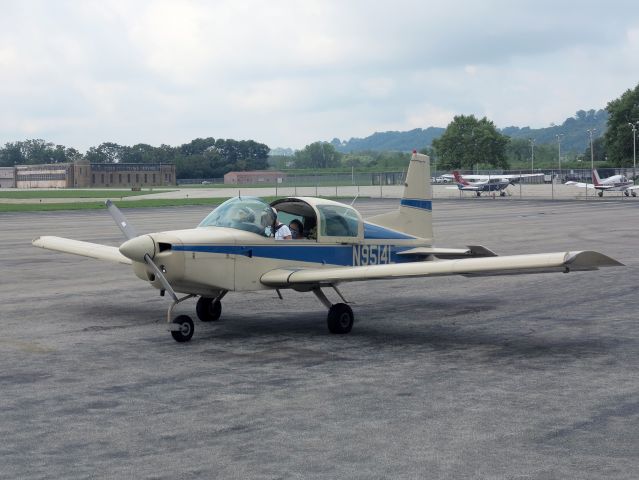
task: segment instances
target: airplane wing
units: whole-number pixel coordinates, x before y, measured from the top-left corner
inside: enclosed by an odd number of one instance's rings
[[[263,274],[260,280],[262,284],[273,288],[298,287],[309,287],[334,284],[342,282],[432,276],[457,275],[469,276],[521,274],[555,272],[567,272],[573,270],[594,270],[602,267],[624,265],[609,257],[594,251],[578,251],[506,256],[493,256],[452,260],[414,262],[406,263],[351,267],[320,268],[314,269],[276,269]]]
[[[132,261],[122,255],[117,247],[110,246],[75,240],[53,236],[42,236],[34,239],[32,243],[34,246],[50,250],[73,254],[101,260],[130,265]]]
[[[574,181],[569,181],[564,184],[578,187],[583,188],[594,188],[594,185],[589,183],[578,182]]]
[[[540,177],[544,175],[543,173],[539,173],[535,174],[519,174],[505,175],[501,174],[489,175],[485,175],[463,174],[462,177],[467,180],[476,180],[480,181],[485,180],[509,180],[525,178],[534,177]]]

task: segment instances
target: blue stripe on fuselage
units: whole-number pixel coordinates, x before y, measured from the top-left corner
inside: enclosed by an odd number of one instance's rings
[[[177,251],[237,255],[314,263],[331,265],[348,266],[354,265],[354,249],[361,245],[295,245],[290,241],[282,241],[282,245],[261,245],[247,246],[223,245],[173,245],[173,250]],[[413,258],[405,258],[408,256],[397,255],[400,252],[414,247],[412,246],[398,246],[390,245],[390,263],[402,263],[417,260]]]
[[[368,240],[371,239],[415,239],[416,237],[403,233],[383,227],[377,225],[371,224],[364,222],[364,238]]]

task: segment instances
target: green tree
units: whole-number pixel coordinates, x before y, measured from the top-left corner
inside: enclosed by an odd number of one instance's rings
[[[330,168],[339,166],[341,159],[341,155],[332,144],[325,142],[316,142],[306,146],[303,150],[296,151],[295,156],[295,164],[296,168]]]
[[[90,147],[85,154],[85,159],[92,163],[120,163],[126,147],[121,146],[116,143],[110,142],[105,142],[96,147]]]
[[[4,148],[0,149],[0,166],[12,166],[26,163],[25,156],[24,158],[20,144],[22,142],[10,142],[6,143]]]
[[[461,115],[455,117],[441,137],[433,141],[433,146],[437,155],[438,168],[444,169],[472,169],[476,164],[501,168],[509,168],[505,153],[506,145],[510,142],[508,138],[498,132],[493,122],[485,117],[478,121],[474,115],[467,116]]]
[[[607,110],[609,114],[606,133],[604,137],[606,154],[610,163],[616,166],[632,166],[633,158],[633,154],[632,150],[633,146],[632,130],[628,123],[639,123],[639,84],[632,90],[627,90],[618,98],[609,102],[607,106]]]

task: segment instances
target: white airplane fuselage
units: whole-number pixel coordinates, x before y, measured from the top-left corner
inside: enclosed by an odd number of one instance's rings
[[[280,268],[327,268],[341,266],[362,266],[423,261],[426,255],[404,255],[400,253],[418,247],[430,247],[432,241],[368,222],[364,222],[355,209],[351,209],[353,215],[357,215],[357,230],[353,236],[329,236],[321,228],[317,239],[276,240],[262,234],[235,228],[216,226],[203,226],[193,229],[159,232],[140,236],[126,242],[120,247],[120,251],[133,261],[135,275],[161,290],[162,284],[144,261],[144,254],[150,254],[176,292],[214,296],[220,291],[247,291],[268,289],[260,280],[264,273]],[[329,200],[304,197],[287,199],[303,202],[309,207],[338,205],[341,209],[350,207]],[[430,213],[431,201],[422,201],[410,208],[420,208]]]

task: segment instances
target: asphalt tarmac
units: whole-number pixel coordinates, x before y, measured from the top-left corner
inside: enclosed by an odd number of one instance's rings
[[[481,244],[501,254],[594,249],[618,259],[628,266],[592,272],[477,278],[448,277],[343,284],[342,291],[354,304],[356,323],[350,335],[330,335],[325,326],[326,311],[313,295],[285,291],[283,302],[272,292],[226,295],[221,320],[214,325],[197,322],[193,341],[177,345],[163,326],[169,301],[135,277],[128,267],[32,248],[31,238],[46,234],[119,245],[121,235],[106,211],[0,214],[0,326],[0,479],[11,478],[221,478],[242,479],[335,478],[636,479],[639,475],[639,337],[637,301],[639,204],[626,201],[487,201],[434,201],[436,245],[455,247]],[[203,207],[125,210],[138,232],[192,227],[209,212]],[[359,201],[357,205],[365,216],[395,208],[394,200]],[[177,308],[195,318],[193,300]]]

